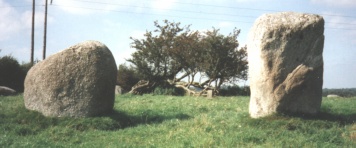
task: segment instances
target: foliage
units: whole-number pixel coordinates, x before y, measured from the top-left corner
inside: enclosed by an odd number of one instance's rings
[[[132,58],[127,60],[136,66],[136,70],[142,75],[144,80],[159,82],[169,79],[173,79],[176,74],[181,70],[181,65],[174,60],[170,55],[169,51],[181,45],[176,42],[176,36],[183,31],[187,32],[189,27],[180,28],[180,23],[172,23],[165,20],[165,26],[161,26],[156,20],[154,24],[157,29],[153,31],[159,34],[155,35],[151,32],[147,32],[143,35],[147,38],[142,40],[130,38],[133,40],[132,47],[138,50],[132,54]]]
[[[240,79],[247,80],[247,59],[246,61],[247,54],[246,47],[240,48],[242,49],[237,49],[239,45],[238,41],[236,40],[241,30],[234,29],[233,33],[231,33],[227,36],[220,34],[218,29],[213,28],[213,31],[206,31],[206,37],[203,38],[202,41],[204,51],[202,55],[204,60],[202,67],[204,73],[208,76],[209,80],[205,82],[210,82],[214,81],[219,82],[215,86],[218,90],[224,82],[235,82]]]
[[[123,90],[123,92],[127,92],[130,91],[133,86],[140,80],[139,75],[138,75],[133,67],[125,65],[126,64],[120,64],[119,67],[117,77],[117,82],[116,84],[120,86]]]
[[[131,45],[137,50],[132,54],[132,58],[127,61],[131,62],[135,67],[137,72],[142,75],[142,79],[148,82],[147,91],[159,86],[166,85],[167,81],[172,85],[186,77],[188,77],[188,82],[185,86],[187,89],[192,84],[197,73],[201,73],[202,75],[206,75],[208,79],[199,85],[203,87],[210,87],[211,82],[215,81],[215,88],[219,89],[222,84],[228,82],[235,82],[240,79],[247,79],[247,57],[246,47],[238,49],[239,44],[237,40],[240,30],[235,29],[227,36],[220,34],[218,29],[213,28],[213,30],[202,33],[198,31],[190,31],[189,26],[180,27],[180,23],[170,22],[165,19],[164,25],[160,25],[156,20],[154,24],[157,29],[154,32],[148,31],[144,34],[145,38],[140,40],[138,39],[131,38],[133,41]],[[136,88],[142,89],[144,85],[140,85]],[[181,77],[177,78],[178,73]]]
[[[234,86],[223,86],[220,90],[218,95],[221,96],[250,96],[250,88],[249,86],[245,86],[241,87],[237,85],[232,85]]]
[[[129,94],[117,96],[115,103],[115,110],[110,116],[86,118],[53,118],[45,117],[36,112],[25,110],[22,95],[7,97],[0,97],[0,147],[127,147],[351,147],[355,146],[356,119],[354,107],[356,103],[356,98],[334,99],[327,98],[323,99],[321,112],[318,116],[310,117],[294,117],[283,115],[277,115],[259,119],[251,119],[248,115],[248,107],[249,99],[245,97],[219,97],[212,99],[206,99],[198,97],[181,97],[148,95],[138,96]]]
[[[20,66],[22,70],[26,75],[27,73],[31,68],[33,65],[34,64],[29,63],[31,62],[25,63],[23,62]],[[35,64],[39,62],[39,60],[35,60],[34,63]]]
[[[11,56],[3,56],[5,57],[0,57],[0,86],[6,86],[11,88],[17,91],[18,92],[23,92],[24,88],[24,81],[27,73],[31,66],[30,64],[26,64],[20,65],[16,59]]]
[[[329,89],[325,88],[324,90],[323,88],[323,92],[322,94],[325,98],[328,95],[332,94],[337,95],[341,97],[355,97],[356,95],[356,88],[350,88],[346,89],[348,88],[338,89]]]
[[[177,96],[184,96],[185,94],[185,93],[184,89],[171,86],[169,86],[163,87],[159,86],[155,88],[153,94],[154,95],[162,95]]]

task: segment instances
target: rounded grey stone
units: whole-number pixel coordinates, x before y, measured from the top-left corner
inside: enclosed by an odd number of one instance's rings
[[[70,47],[49,57],[33,66],[29,71],[25,80],[24,101],[27,109],[41,112],[44,116],[63,117],[83,117],[96,116],[108,113],[113,110],[115,95],[115,87],[117,71],[114,58],[110,50],[103,44],[97,41],[86,41]]]

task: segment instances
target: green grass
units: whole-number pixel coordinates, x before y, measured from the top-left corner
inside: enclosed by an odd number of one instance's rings
[[[69,118],[51,118],[45,117],[38,113],[24,109],[23,95],[9,97],[0,97],[0,147],[127,147],[356,147],[356,98],[323,98],[321,114],[313,117],[278,115],[260,119],[251,119],[248,114],[249,97],[219,97],[212,99],[201,98],[145,95],[141,96],[128,95],[116,96],[115,111],[110,115],[104,117],[82,118],[75,119]]]

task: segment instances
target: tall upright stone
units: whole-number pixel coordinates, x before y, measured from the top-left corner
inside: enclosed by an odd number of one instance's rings
[[[322,17],[318,15],[289,12],[280,12],[282,13],[267,14],[263,15],[256,20],[249,34],[247,48],[248,54],[251,96],[249,108],[250,117],[256,118],[270,115],[276,113],[309,114],[316,114],[320,109],[322,98],[323,70],[323,56],[322,56],[324,41],[324,21]]]
[[[97,41],[86,41],[70,47],[60,52],[55,54],[36,64],[30,69],[26,77],[25,81],[24,102],[27,109],[41,112],[44,116],[61,117],[83,117],[96,116],[108,113],[113,110],[115,95],[115,88],[117,73],[116,63],[110,50],[103,44]]]

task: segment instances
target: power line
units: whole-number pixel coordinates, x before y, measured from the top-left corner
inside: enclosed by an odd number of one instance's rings
[[[242,7],[224,6],[218,5],[200,4],[196,3],[178,2],[172,2],[174,3],[187,5],[206,6],[210,7],[238,9],[249,10],[259,11],[272,12],[283,12],[279,10],[266,9],[248,8]],[[160,8],[160,10],[166,10],[180,12],[188,13],[192,13],[203,14],[201,13],[208,14],[216,15],[233,16],[243,17],[252,18],[258,18],[254,16],[240,15],[231,14],[221,13],[202,12],[192,11],[182,10],[172,9],[168,9]],[[94,1],[82,0],[71,0],[73,1],[77,1],[87,3],[91,3],[107,5],[114,5],[121,6],[139,8],[152,9],[156,9],[158,8],[154,8],[145,6],[141,6],[129,5],[113,3],[103,2]],[[320,15],[336,17],[341,17],[356,18],[356,16],[348,16],[344,15],[328,14],[322,13],[318,15]],[[352,23],[342,23],[326,22],[329,23],[337,24],[352,25],[356,25],[356,24]],[[25,5],[23,6],[7,6],[8,7],[29,7],[29,5]],[[44,6],[42,5],[35,5],[38,6]],[[0,7],[1,8],[6,8],[6,6],[5,7]]]
[[[118,10],[107,10],[98,8],[94,8],[84,7],[74,6],[58,5],[54,4],[53,6],[62,7],[67,7],[85,9],[100,11],[107,11],[123,13],[131,13],[149,15],[156,15],[170,17],[182,18],[193,19],[205,20],[226,21],[233,22],[246,23],[253,24],[253,22],[249,21],[240,21],[224,19],[205,18],[197,17],[189,17],[185,16],[169,15],[164,14],[146,13],[148,12],[142,13],[134,12],[130,11]],[[163,8],[158,10],[167,10],[171,11],[187,13],[204,14],[214,15],[225,16],[241,17],[250,18],[258,18],[258,16],[239,15],[222,13],[213,13],[209,12],[193,11],[184,10],[170,9],[166,9]],[[122,4],[92,1],[84,0],[74,0],[72,1],[77,1],[85,3],[92,3],[106,5],[114,5],[126,7],[140,8],[147,9],[152,9],[154,10],[158,8],[156,8],[144,6],[139,6]],[[189,5],[187,4],[195,5],[199,5],[213,7],[231,8],[235,8],[252,10],[265,11],[278,11],[274,10],[261,9],[247,8],[236,7],[226,6],[222,6],[203,4],[190,3],[182,2],[174,2],[177,3],[184,4]],[[350,25],[356,25],[356,24],[352,23],[331,22],[325,22],[328,24]],[[332,29],[352,30],[356,30],[356,29],[350,28],[329,28]],[[26,7],[25,5],[23,6],[10,6],[13,7]],[[331,15],[334,16],[342,16],[340,15]],[[38,6],[44,6],[42,5],[35,5]],[[328,28],[330,27],[325,27]]]
[[[260,11],[269,12],[284,12],[280,10],[265,9],[251,8],[242,7],[228,6],[217,5],[205,4],[196,3],[184,2],[171,2],[173,3],[187,5],[203,6],[219,8],[239,9],[248,10]],[[321,13],[320,15],[340,17],[356,18],[356,16],[344,15],[329,14],[325,13]],[[77,1],[91,3],[98,3],[112,5],[123,5],[121,4],[107,3],[94,1],[84,0],[71,0],[73,1]]]
[[[201,4],[195,3],[179,2],[172,2],[174,3],[183,4],[190,5],[205,6],[214,7],[227,8],[238,9],[253,10],[258,11],[275,12],[283,12],[279,10],[265,9],[250,8],[242,7],[225,6],[217,5]],[[326,14],[324,13],[319,15],[331,16],[346,17],[352,18],[356,18],[356,16],[339,15],[333,14]],[[81,0],[77,0],[79,1]]]
[[[173,3],[187,5],[204,6],[208,7],[223,8],[237,9],[248,10],[260,11],[269,12],[282,12],[284,11],[278,10],[266,9],[250,8],[242,7],[226,6],[218,5],[202,4],[198,3],[180,2],[171,2]],[[130,7],[154,9],[155,8],[142,6],[129,5],[114,3],[103,2],[84,0],[71,0],[73,1],[77,1],[87,3],[92,3],[108,5],[114,5]],[[346,15],[340,15],[324,13],[320,13],[319,15],[330,16],[335,17],[339,17],[356,18],[356,16]],[[223,15],[228,16],[232,16],[251,17],[255,18],[257,17],[251,16],[245,16],[230,14],[214,13],[204,12],[206,14]],[[204,13],[202,12],[190,11],[183,10],[165,9],[163,8],[159,10],[166,10],[182,12],[200,13]],[[0,7],[0,8],[13,7],[28,7],[31,5],[25,5],[23,6],[8,6]],[[43,5],[35,5],[38,6],[45,6]],[[343,23],[346,24],[348,23]],[[356,25],[356,24],[352,24],[355,25]]]
[[[167,10],[171,11],[187,13],[204,14],[216,15],[229,16],[243,17],[250,18],[257,18],[256,16],[240,15],[233,14],[219,13],[204,12],[192,11],[185,10],[169,9],[160,8],[159,10]],[[261,11],[280,12],[282,11],[274,10],[263,9],[249,8],[238,7],[226,6],[211,5],[205,4],[188,3],[184,2],[174,2],[174,3],[190,5],[200,5],[204,6],[215,7],[241,9],[260,11]],[[91,3],[107,5],[114,5],[130,7],[138,8],[151,9],[156,9],[158,8],[154,8],[145,6],[139,6],[122,4],[103,2],[93,1],[83,0],[72,0],[86,3]],[[347,23],[329,22],[325,22],[331,24],[351,25],[356,25],[355,23]],[[333,15],[331,14],[320,14],[323,15],[329,16],[348,17],[355,17],[353,16]]]
[[[92,10],[99,11],[108,11],[122,13],[130,13],[137,14],[150,15],[154,15],[170,17],[182,18],[191,19],[207,20],[218,21],[225,21],[234,22],[245,23],[252,24],[255,22],[243,21],[228,20],[220,19],[207,18],[195,17],[178,16],[176,15],[167,15],[163,14],[147,13],[146,12],[144,13],[136,12],[120,10],[108,10],[96,8],[80,7],[76,6],[72,6],[58,5],[54,4],[53,6],[62,7],[67,7],[76,8]],[[332,29],[349,30],[356,30],[356,28],[338,28],[326,27],[324,28]],[[339,23],[340,24],[346,24],[344,23]],[[348,24],[351,25],[356,25],[354,24]],[[338,24],[338,23],[334,23],[334,24]]]
[[[219,19],[206,18],[190,17],[183,16],[169,15],[162,14],[148,13],[142,13],[129,11],[115,10],[109,10],[94,8],[83,7],[71,6],[59,5],[53,4],[53,6],[62,7],[68,7],[75,8],[86,9],[100,11],[109,11],[123,13],[132,13],[136,14],[151,15],[156,15],[170,17],[174,17],[183,18],[192,19],[209,20],[226,21],[234,22],[247,23],[251,23],[251,24],[254,22],[240,21],[227,20]]]
[[[190,13],[203,14],[221,15],[228,16],[237,16],[241,17],[256,18],[255,16],[238,15],[233,14],[219,13],[203,12],[191,11],[185,10],[169,9],[161,8],[158,10],[166,10],[178,12]],[[118,4],[102,2],[98,2],[83,0],[72,0],[74,1],[78,1],[87,3],[91,3],[107,5],[113,5],[129,7],[139,8],[150,9],[158,9],[156,8],[155,8],[144,6],[127,5],[123,4]]]

